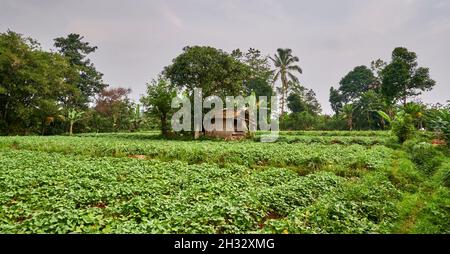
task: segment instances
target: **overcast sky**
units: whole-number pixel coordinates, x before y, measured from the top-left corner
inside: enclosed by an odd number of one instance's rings
[[[328,100],[330,86],[336,86],[341,78],[356,65],[369,65],[371,60],[380,59],[389,60],[392,50],[398,46],[404,46],[418,54],[419,65],[431,68],[431,75],[437,82],[435,89],[422,96],[424,102],[433,103],[439,102],[443,103],[450,98],[450,0],[317,0],[313,1],[237,0],[173,0],[169,1],[109,0],[74,1],[56,0],[0,0],[0,31],[4,32],[9,29],[37,39],[46,50],[52,48],[54,38],[72,33],[79,33],[99,49],[91,58],[96,66],[104,75],[104,80],[113,86],[131,87],[134,100],[145,92],[145,84],[153,78],[180,53],[183,47],[189,45],[208,45],[230,51],[236,48],[247,49],[251,47],[259,49],[265,54],[272,54],[280,47],[292,49],[294,55],[298,56],[304,72],[299,78],[304,86],[314,89],[326,114],[331,112]]]

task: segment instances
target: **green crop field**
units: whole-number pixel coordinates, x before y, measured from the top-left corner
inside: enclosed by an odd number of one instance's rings
[[[70,137],[64,136],[0,137],[0,233],[269,233],[450,233],[450,161],[446,148],[432,147],[427,134],[422,134],[419,140],[409,141],[402,146],[394,144],[388,132],[283,132],[276,143],[260,143],[259,134],[253,139],[232,142],[208,140],[164,140],[156,133],[84,134]]]

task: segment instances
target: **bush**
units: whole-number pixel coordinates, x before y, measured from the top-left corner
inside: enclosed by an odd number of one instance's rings
[[[404,143],[405,141],[413,136],[415,129],[412,116],[408,114],[403,111],[400,111],[396,116],[393,122],[392,123],[392,131],[397,137],[400,143]]]
[[[405,155],[397,159],[393,166],[388,168],[388,177],[390,181],[397,189],[413,193],[417,191],[424,179],[424,174],[419,171],[414,163]]]
[[[418,169],[422,171],[428,175],[432,175],[440,165],[442,163],[441,154],[437,149],[432,146],[434,145],[424,142],[417,142],[412,140],[404,143],[404,147],[409,154],[412,161],[417,165]]]
[[[440,110],[434,115],[432,121],[431,119],[431,124],[432,128],[440,133],[446,141],[448,146],[450,146],[450,110],[448,109],[443,109],[441,110]]]
[[[413,229],[411,233],[430,234],[434,234],[439,233],[450,234],[450,220],[448,219],[450,215],[450,191],[444,187],[440,187],[427,201],[424,208],[420,212],[417,217],[418,217]]]

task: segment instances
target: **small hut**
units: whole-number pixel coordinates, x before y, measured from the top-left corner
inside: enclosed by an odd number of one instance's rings
[[[242,139],[246,137],[249,131],[249,122],[250,124],[249,114],[247,110],[243,110],[227,109],[226,108],[222,110],[222,114],[219,112],[214,113],[215,117],[212,119],[211,123],[217,125],[221,123],[222,125],[222,130],[217,130],[205,131],[205,135],[209,137],[224,138],[224,139],[235,140]],[[227,121],[233,127],[227,129]]]

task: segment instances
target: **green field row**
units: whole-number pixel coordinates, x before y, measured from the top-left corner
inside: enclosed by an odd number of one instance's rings
[[[342,166],[357,169],[374,170],[387,167],[391,164],[392,149],[379,145],[367,147],[360,145],[345,145],[335,144],[331,145],[317,144],[289,143],[234,142],[196,141],[177,141],[134,139],[86,137],[71,137],[54,136],[50,137],[7,137],[0,139],[0,146],[16,149],[96,156],[113,156],[117,157],[134,156],[144,156],[148,158],[154,158],[166,161],[178,160],[187,162],[192,165],[205,162],[223,165],[230,163],[248,166],[304,167],[317,169],[326,166]]]
[[[319,172],[302,177],[290,170],[279,168],[268,168],[257,170],[237,165],[221,167],[212,164],[190,165],[183,162],[163,162],[156,160],[140,160],[124,158],[78,156],[32,151],[3,150],[0,153],[0,233],[68,233],[72,232],[157,233],[237,233],[252,232],[307,233],[324,232],[355,233],[384,232],[390,228],[395,218],[395,203],[401,195],[382,174],[375,174],[359,180],[348,180],[326,172]]]

